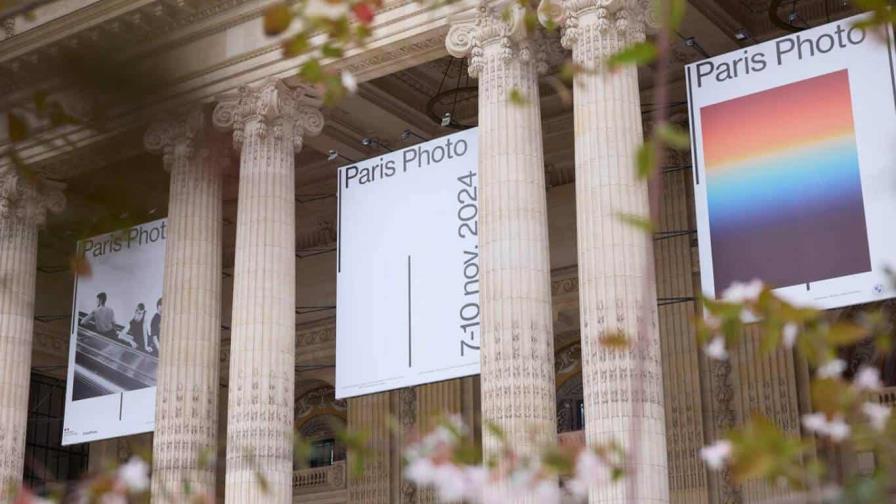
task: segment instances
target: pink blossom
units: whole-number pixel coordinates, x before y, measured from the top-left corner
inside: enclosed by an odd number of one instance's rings
[[[720,470],[724,467],[725,463],[730,457],[733,450],[732,442],[723,439],[700,449],[700,456],[709,468],[716,471]]]
[[[725,339],[721,336],[715,336],[708,344],[704,346],[704,353],[711,358],[718,360],[726,360],[728,357],[728,353],[725,347]]]
[[[118,468],[117,476],[119,481],[131,492],[141,492],[146,491],[149,487],[149,465],[144,461],[138,457],[134,456],[129,461]]]
[[[784,325],[782,329],[782,343],[786,349],[791,349],[795,344],[798,336],[799,330],[797,325],[791,322]]]
[[[865,402],[862,406],[862,411],[869,419],[870,423],[875,430],[879,432],[884,431],[891,414],[891,408],[887,406],[871,402]]]
[[[836,358],[825,363],[816,370],[816,375],[820,378],[837,378],[841,376],[843,371],[846,369],[846,363],[842,359]]]
[[[829,420],[825,414],[820,412],[809,414],[802,416],[802,423],[806,429],[821,436],[829,437],[833,442],[839,442],[849,437],[851,430],[850,426],[846,423],[841,415],[836,415],[833,419]]]
[[[880,379],[880,372],[876,367],[864,366],[857,372],[853,382],[855,387],[860,390],[876,391],[882,387],[882,383]]]
[[[764,287],[762,281],[755,279],[749,282],[734,282],[723,292],[722,297],[725,301],[735,303],[756,302]]]

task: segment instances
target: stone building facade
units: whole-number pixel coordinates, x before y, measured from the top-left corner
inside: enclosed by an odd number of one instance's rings
[[[76,239],[87,230],[111,231],[109,215],[141,221],[168,215],[169,228],[164,283],[166,302],[154,434],[91,443],[90,467],[151,448],[156,500],[176,500],[183,481],[226,502],[392,503],[433,502],[435,497],[402,477],[400,451],[407,438],[390,427],[395,420],[408,431],[430,428],[434,414],[457,412],[473,427],[488,454],[496,441],[478,427],[484,420],[500,424],[521,451],[553,439],[628,439],[632,427],[639,429],[639,502],[753,502],[784,495],[781,490],[757,484],[736,486],[724,475],[706,472],[697,450],[758,410],[793,432],[807,407],[807,364],[792,351],[766,356],[748,341],[727,361],[707,361],[694,338],[699,278],[689,152],[671,153],[663,168],[661,219],[652,240],[619,220],[618,213],[648,214],[648,187],[633,174],[634,156],[650,113],[655,76],[651,68],[577,75],[571,98],[550,83],[565,58],[586,65],[650,34],[650,15],[645,3],[631,0],[564,0],[567,15],[559,32],[524,38],[520,11],[501,3],[474,0],[440,3],[387,0],[377,15],[369,43],[326,65],[350,72],[361,82],[358,92],[329,108],[295,74],[301,60],[283,58],[278,41],[264,36],[261,21],[265,0],[62,0],[42,4],[29,16],[6,16],[0,36],[0,98],[6,110],[45,90],[76,114],[107,106],[102,128],[63,125],[43,132],[38,140],[16,143],[16,153],[38,176],[24,179],[5,157],[0,165],[0,453],[0,481],[19,481],[25,466],[29,373],[65,377],[72,273],[67,266]],[[334,398],[336,165],[453,132],[440,122],[446,111],[457,124],[479,126],[481,214],[483,340],[482,375],[339,401]],[[672,52],[670,119],[687,125],[682,65],[785,33],[770,20],[767,1],[692,0]],[[127,107],[102,101],[115,92],[101,85],[122,68],[155,68],[146,90]],[[369,431],[374,449],[360,478],[350,478],[337,433],[341,427]],[[326,454],[314,468],[294,468],[291,438],[295,428]],[[798,2],[799,13],[809,24],[854,13],[845,5],[807,0]],[[94,79],[78,88],[63,72],[78,56],[93,63]],[[608,330],[633,335],[637,345],[629,352],[610,351],[597,341]],[[591,502],[625,502],[625,488],[591,495]],[[509,90],[519,89],[530,103],[520,107]],[[217,465],[198,463],[208,452],[216,454]],[[10,131],[0,130],[0,147],[10,144]],[[263,493],[255,481],[259,471],[269,484]]]

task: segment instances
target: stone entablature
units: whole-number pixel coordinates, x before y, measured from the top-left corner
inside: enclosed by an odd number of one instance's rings
[[[112,117],[102,134],[84,127],[69,128],[71,136],[81,148],[119,133],[138,127],[145,117],[201,103],[214,102],[219,95],[267,79],[287,79],[288,84],[296,86],[295,73],[302,59],[283,59],[278,39],[266,37],[261,28],[261,16],[266,2],[259,0],[228,0],[191,13],[174,15],[174,19],[160,18],[152,33],[163,33],[142,43],[123,42],[122,47],[133,45],[133,63],[170,69],[152,102],[138,111]],[[0,77],[0,104],[30,102],[35,89],[48,89],[55,93],[64,93],[69,90],[59,89],[55,74],[42,79],[42,69],[59,68],[53,63],[66,53],[48,42],[56,41],[64,47],[77,51],[93,48],[89,42],[100,37],[116,37],[114,29],[93,27],[100,21],[126,26],[137,23],[130,31],[139,31],[140,22],[126,20],[138,10],[126,6],[137,3],[118,0],[104,7],[92,6],[0,43]],[[326,64],[352,71],[359,81],[365,81],[445,55],[444,43],[448,16],[471,9],[476,3],[470,0],[449,3],[436,7],[406,0],[390,1],[378,12],[372,35],[364,48],[349,49],[344,59]],[[41,164],[70,151],[64,144],[48,142],[23,142],[17,151],[26,163]],[[55,166],[55,170],[75,170],[77,163]],[[17,75],[27,75],[28,79],[20,83],[10,80]],[[312,39],[312,49],[321,43],[322,37]],[[0,148],[8,141],[0,137]],[[159,0],[149,4],[170,4]],[[62,179],[66,173],[53,173]]]

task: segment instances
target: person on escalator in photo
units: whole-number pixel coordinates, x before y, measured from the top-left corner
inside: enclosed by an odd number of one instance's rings
[[[114,338],[118,337],[116,328],[114,311],[110,307],[106,306],[107,296],[105,292],[101,292],[96,295],[97,301],[97,307],[89,314],[80,321],[80,326],[88,326],[89,323],[93,322],[96,332],[108,337]]]
[[[148,338],[150,333],[149,326],[149,322],[146,316],[146,311],[144,303],[138,303],[134,315],[130,321],[127,329],[120,334],[121,339],[131,342],[132,347],[140,349],[148,353],[152,353]]]
[[[156,312],[150,321],[149,330],[149,343],[151,352],[158,354],[160,347],[160,331],[162,308],[162,298],[159,298],[156,307]]]

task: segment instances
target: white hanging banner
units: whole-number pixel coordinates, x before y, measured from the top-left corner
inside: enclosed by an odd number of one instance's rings
[[[868,30],[856,24],[869,18],[862,14],[725,54],[686,66],[691,128],[698,238],[703,293],[716,298],[733,282],[745,282],[757,278],[776,288],[777,294],[794,302],[827,309],[879,300],[896,295],[886,269],[896,266],[896,148],[896,83],[894,45],[891,27]]]
[[[162,284],[165,254],[166,220],[162,219],[80,241],[76,252],[80,264],[76,275],[72,317],[64,424],[62,444],[67,445],[153,431],[156,387],[162,308]]]
[[[336,397],[343,398],[479,374],[479,266],[478,243],[478,129],[470,129],[339,168],[338,182]]]

